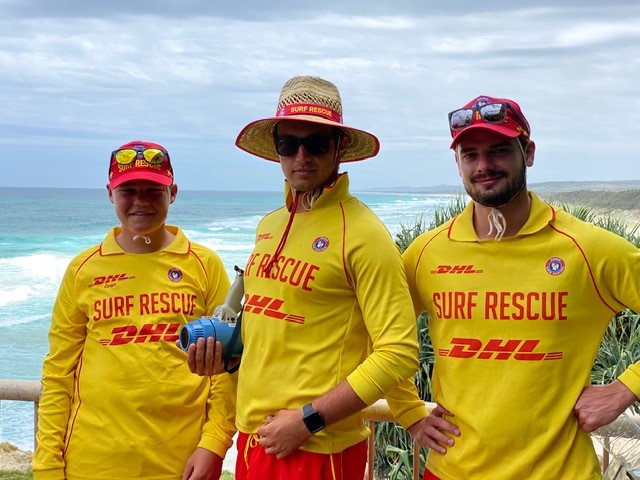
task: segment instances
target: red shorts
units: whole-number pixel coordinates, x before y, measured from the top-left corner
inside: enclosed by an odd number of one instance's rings
[[[440,478],[436,476],[427,469],[425,469],[423,477],[423,480],[440,480]]]
[[[258,445],[257,436],[239,432],[237,440],[237,447],[238,453],[236,462],[235,475],[236,480],[344,480],[363,479],[367,460],[367,440],[363,441],[346,449],[342,452],[330,454],[323,454],[299,450],[282,459],[277,459],[275,455],[266,454],[264,447]]]

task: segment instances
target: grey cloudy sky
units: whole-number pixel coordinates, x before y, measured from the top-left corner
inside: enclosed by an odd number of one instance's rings
[[[450,145],[446,114],[480,94],[516,99],[532,125],[532,137],[537,143],[536,163],[528,172],[529,183],[564,180],[624,180],[640,178],[635,145],[640,137],[640,1],[458,1],[392,0],[309,1],[103,0],[0,0],[0,186],[104,187],[109,151],[133,138],[161,142],[172,155],[178,185],[183,189],[244,190],[279,190],[283,178],[278,165],[248,155],[233,146],[236,135],[248,121],[273,115],[281,85],[293,75],[318,75],[334,82],[342,93],[345,123],[374,133],[381,139],[381,152],[376,158],[347,165],[354,191],[378,187],[459,185]]]

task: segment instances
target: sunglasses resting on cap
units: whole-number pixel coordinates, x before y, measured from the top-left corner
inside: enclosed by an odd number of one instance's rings
[[[158,164],[162,163],[167,155],[167,152],[161,149],[155,148],[150,148],[139,147],[135,148],[129,148],[119,149],[112,152],[112,156],[119,165],[128,165],[137,159],[144,160],[151,164]]]
[[[475,120],[480,120],[487,123],[496,124],[506,122],[508,118],[508,112],[511,111],[518,120],[524,127],[527,123],[507,102],[501,103],[491,103],[477,107],[463,108],[449,112],[449,126],[452,131],[463,130]],[[477,113],[474,120],[474,112],[478,112]]]
[[[173,172],[168,152],[164,147],[156,143],[136,140],[122,145],[111,153],[108,177],[110,187],[115,188],[125,182],[136,180],[147,180],[167,186],[173,184]]]
[[[529,124],[518,105],[509,99],[480,96],[468,103],[463,107],[448,113],[448,122],[453,141],[450,148],[455,148],[459,136],[465,131],[478,128],[488,129],[510,138],[521,137],[528,140],[530,136],[530,129]]]

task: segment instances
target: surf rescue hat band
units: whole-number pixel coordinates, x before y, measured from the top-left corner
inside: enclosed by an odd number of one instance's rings
[[[509,138],[516,138],[521,136],[528,141],[530,137],[530,127],[519,105],[513,100],[502,98],[483,96],[479,96],[467,103],[464,107],[450,112],[448,116],[450,131],[453,139],[450,148],[454,149],[458,142],[460,135],[471,130],[480,128],[494,131]]]
[[[133,180],[146,180],[158,183],[165,186],[172,185],[174,181],[173,172],[168,152],[164,147],[156,143],[135,140],[121,146],[111,153],[109,172],[109,187],[115,188],[125,182]]]
[[[337,87],[332,83],[319,77],[305,76],[296,76],[287,81],[282,88],[277,106],[275,116],[253,121],[243,128],[236,140],[236,144],[239,148],[257,156],[279,163],[279,157],[275,147],[273,133],[277,122],[294,120],[332,126],[338,128],[346,134],[347,140],[341,162],[357,161],[376,156],[379,150],[379,140],[372,134],[343,124],[343,115],[341,99]]]

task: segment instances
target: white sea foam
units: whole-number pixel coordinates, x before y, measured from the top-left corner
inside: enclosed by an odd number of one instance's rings
[[[38,299],[49,298],[55,294],[70,258],[43,253],[31,255],[0,259],[0,270],[3,274],[0,278],[0,306],[4,307],[29,302],[38,301]],[[4,308],[0,318],[4,317],[7,312]]]
[[[71,258],[49,253],[42,253],[38,254],[22,256],[10,258],[4,258],[0,259],[0,269],[5,272],[5,277],[7,271],[14,275],[21,276],[31,279],[44,279],[59,282]]]
[[[10,303],[15,302],[21,302],[27,300],[34,288],[24,285],[19,285],[11,288],[6,289],[0,288],[0,306],[6,306]]]
[[[0,327],[13,327],[13,326],[30,324],[38,322],[42,323],[44,320],[49,321],[51,315],[47,314],[36,314],[38,315],[14,316],[10,318],[5,318],[4,316],[0,316]]]
[[[228,230],[239,231],[245,230],[254,231],[262,216],[256,215],[249,215],[247,216],[237,216],[230,218],[222,219],[217,221],[213,221],[204,226],[207,230],[214,232],[223,232]]]

